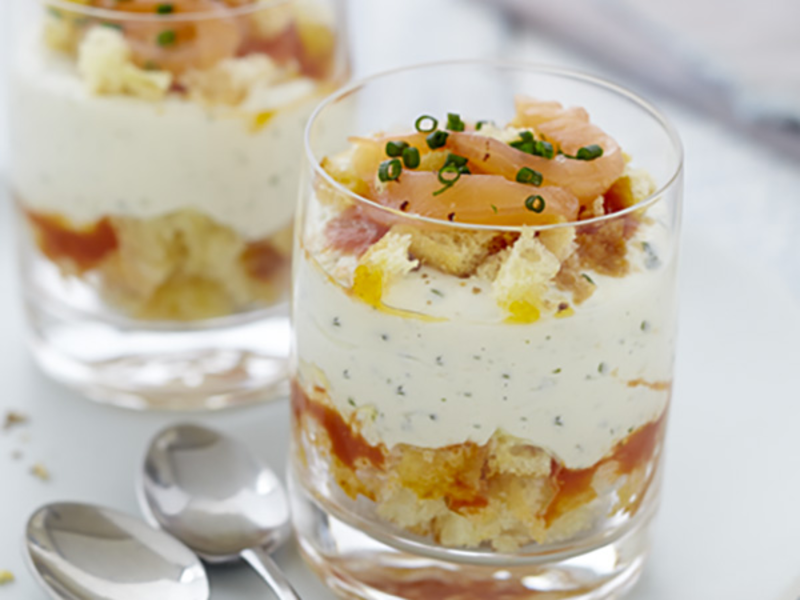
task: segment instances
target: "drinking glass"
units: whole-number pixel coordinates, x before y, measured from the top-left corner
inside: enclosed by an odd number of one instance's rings
[[[305,559],[340,596],[369,599],[410,598],[607,598],[629,589],[642,569],[658,499],[667,415],[672,393],[676,314],[676,267],[681,200],[682,152],[676,132],[650,104],[616,85],[585,75],[540,66],[467,61],[422,65],[381,74],[352,85],[327,99],[312,116],[306,133],[306,170],[295,239],[292,376],[293,438],[289,471],[294,523]],[[567,179],[615,160],[623,173],[598,199],[589,194],[581,219],[522,226],[501,222],[511,182],[483,192],[485,223],[462,222],[468,193],[446,200],[461,185],[478,186],[498,144],[469,156],[471,170],[449,188],[454,173],[445,174],[438,202],[453,204],[447,216],[412,214],[410,206],[436,205],[412,167],[374,179],[352,177],[364,167],[346,149],[382,145],[397,138],[426,143],[412,125],[451,121],[456,114],[468,130],[457,139],[475,139],[478,119],[506,123],[514,118],[514,99],[530,96],[588,110],[591,120],[620,145],[595,163],[557,155],[550,164],[568,169]],[[373,200],[393,188],[406,190],[397,202]],[[580,109],[565,112],[575,127],[584,127]],[[531,211],[543,210],[536,188],[532,187]],[[496,137],[516,138],[497,124]],[[586,180],[564,181],[576,190]]]
[[[349,76],[342,0],[127,0],[15,0],[9,88],[11,157],[10,181],[17,211],[20,267],[33,356],[46,373],[97,400],[133,408],[212,409],[275,397],[285,386],[289,343],[288,300],[293,221],[302,153],[302,133],[312,108]]]

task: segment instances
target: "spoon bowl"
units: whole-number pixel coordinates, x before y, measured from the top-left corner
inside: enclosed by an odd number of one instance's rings
[[[27,522],[24,551],[30,568],[34,576],[53,598],[61,600],[209,600],[209,584],[205,570],[198,557],[183,544],[165,533],[153,529],[138,519],[113,510],[77,503],[54,503],[38,509]]]
[[[209,563],[220,563],[244,559],[263,577],[282,599],[298,598],[269,555],[290,537],[289,505],[282,484],[273,472],[242,444],[216,431],[195,425],[185,424],[167,428],[154,437],[146,455],[138,487],[140,503],[147,518],[175,536]]]

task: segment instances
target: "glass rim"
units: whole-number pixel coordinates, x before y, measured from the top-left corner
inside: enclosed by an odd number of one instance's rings
[[[245,16],[282,5],[292,4],[297,0],[258,0],[252,4],[235,7],[229,7],[221,6],[219,11],[204,11],[185,13],[171,13],[165,14],[132,12],[91,6],[67,0],[39,0],[40,4],[62,10],[77,13],[84,16],[113,21],[134,22],[183,23],[218,20]]]
[[[650,102],[624,87],[610,81],[581,71],[534,62],[487,59],[458,59],[417,63],[379,72],[352,82],[326,98],[315,109],[308,120],[304,136],[304,145],[307,159],[310,163],[314,172],[337,191],[361,204],[403,219],[407,222],[417,222],[442,228],[478,231],[498,231],[519,232],[523,230],[545,231],[569,227],[600,224],[646,208],[658,202],[668,190],[674,186],[683,172],[684,152],[680,136],[671,121]],[[327,108],[375,81],[403,73],[447,66],[489,67],[498,70],[505,70],[552,75],[585,83],[610,91],[632,102],[651,116],[665,131],[676,153],[675,168],[665,182],[652,193],[635,204],[622,210],[585,220],[537,225],[492,225],[449,221],[405,212],[385,206],[354,192],[337,181],[322,168],[321,159],[315,155],[311,142],[312,130],[318,119]]]

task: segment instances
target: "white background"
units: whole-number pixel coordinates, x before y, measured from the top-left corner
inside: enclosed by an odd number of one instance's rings
[[[800,169],[779,156],[674,105],[660,103],[682,132],[686,148],[687,180],[681,287],[682,308],[676,384],[668,437],[665,487],[650,563],[630,600],[793,600],[800,595],[800,434],[800,384]],[[0,588],[0,599],[45,600],[22,565],[20,549],[24,521],[37,506],[52,500],[82,500],[137,513],[132,482],[149,437],[177,416],[133,413],[93,405],[41,376],[25,352],[23,314],[16,284],[10,206],[3,201],[0,224],[0,415],[12,408],[31,415],[31,424],[0,435],[0,568],[14,571],[18,581]],[[486,5],[464,0],[350,0],[357,76],[409,62],[452,57],[498,57],[549,62],[603,72],[599,66],[579,60],[539,34],[511,25]],[[282,473],[285,461],[288,409],[285,401],[274,405],[194,418],[223,429],[247,442]],[[214,599],[269,598],[257,578],[243,567],[212,571]],[[332,597],[301,563],[292,547],[278,556],[305,599],[326,600]],[[47,484],[29,475],[30,465],[40,460],[53,472]],[[0,25],[7,24],[7,0],[0,5]],[[18,461],[10,457],[16,449],[24,454]]]

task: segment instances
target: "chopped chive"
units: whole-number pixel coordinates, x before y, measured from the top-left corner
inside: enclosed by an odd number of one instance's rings
[[[442,147],[446,144],[449,134],[444,131],[438,130],[434,131],[427,136],[426,141],[428,145],[431,150],[435,150]]]
[[[405,167],[410,169],[414,169],[419,167],[421,161],[420,156],[419,150],[414,147],[408,147],[403,150],[402,155],[403,162]]]
[[[173,12],[174,10],[174,5],[172,4],[159,4],[156,8],[156,12],[159,14],[169,14]]]
[[[163,47],[172,45],[176,43],[177,37],[175,30],[165,30],[158,34],[157,39],[157,43]]]
[[[408,143],[404,141],[390,141],[386,143],[385,151],[388,157],[398,157],[402,156],[404,150],[409,147]]]
[[[536,213],[540,213],[544,211],[546,204],[544,198],[540,195],[533,195],[528,197],[525,201],[525,207],[529,210]]]
[[[465,157],[461,156],[451,153],[449,153],[443,166],[444,167],[451,166],[455,166],[461,174],[471,174],[471,172],[467,165],[468,159]]]
[[[492,204],[491,203],[491,207],[494,213],[496,214],[498,213],[498,209],[496,205]]]
[[[385,182],[397,180],[399,178],[402,171],[402,164],[400,160],[396,158],[384,161],[379,165],[378,176],[380,181]]]
[[[438,173],[438,180],[444,187],[433,193],[434,196],[438,196],[446,191],[460,179],[461,173],[456,165],[449,165],[442,168]]]
[[[587,274],[586,273],[582,273],[582,277],[587,280],[590,284],[595,285],[596,285],[592,278]]]
[[[108,22],[102,22],[101,25],[119,31],[123,31],[123,29],[122,25],[118,23]]]
[[[602,147],[596,144],[592,144],[592,145],[581,147],[578,151],[575,157],[577,160],[590,161],[600,157],[603,155],[603,151]]]
[[[536,141],[531,131],[521,131],[519,139],[509,144],[511,147],[531,155],[538,156],[548,159],[553,159],[555,152],[552,143],[542,140]]]
[[[481,120],[476,123],[476,131],[480,131],[485,125],[492,125],[494,121],[488,120]]]
[[[423,133],[429,133],[433,132],[437,129],[438,125],[438,120],[430,115],[422,115],[416,120],[415,124],[415,128],[418,132]],[[430,127],[424,127],[426,121],[430,123]]]
[[[446,128],[452,131],[459,132],[464,131],[465,125],[460,116],[456,113],[448,113],[447,118],[447,124]]]
[[[534,154],[542,157],[548,159],[552,159],[555,154],[553,145],[549,142],[545,141],[536,141],[534,149]]]
[[[432,293],[440,297],[442,297],[445,295],[440,290],[433,288],[435,289],[431,289],[431,293]]]
[[[518,172],[516,176],[516,181],[520,183],[533,185],[538,187],[542,184],[543,178],[542,174],[539,172],[527,167],[522,167]]]

